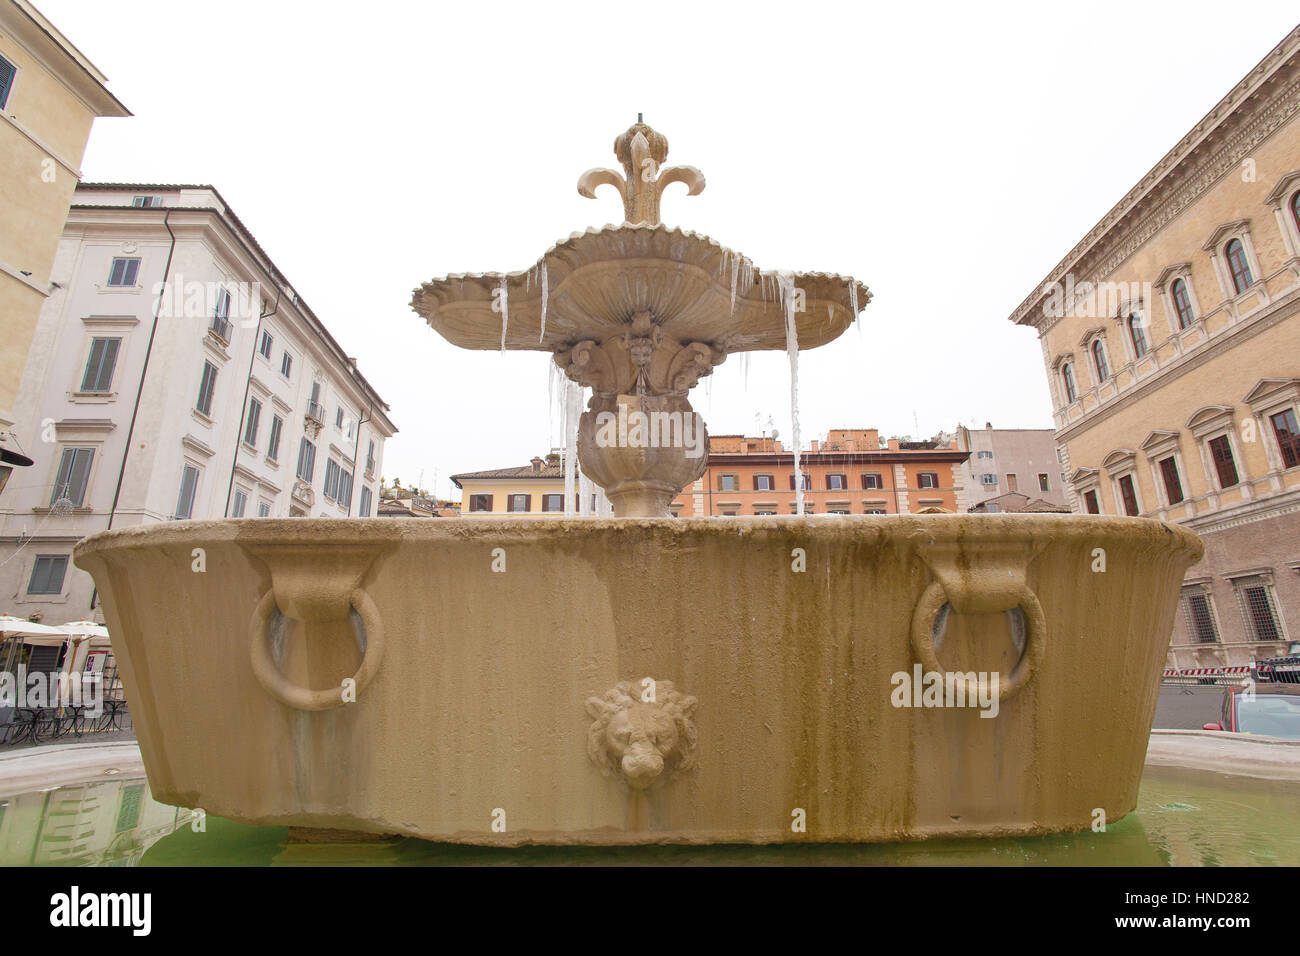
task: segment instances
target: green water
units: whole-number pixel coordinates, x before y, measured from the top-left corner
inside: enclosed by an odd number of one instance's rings
[[[153,802],[142,779],[104,781],[0,798],[0,865],[292,866],[299,865],[688,865],[1169,865],[1300,865],[1300,783],[1267,781],[1200,772],[1151,768],[1144,775],[1137,810],[1100,833],[1088,832],[1033,838],[941,840],[901,844],[585,848],[563,847],[492,848],[437,844],[407,838],[369,844],[308,844],[288,841],[288,828],[251,826],[209,816],[197,831],[194,813]],[[65,833],[72,812],[76,817],[77,841],[70,844]]]
[[[141,865],[596,865],[639,864],[686,865],[1120,865],[1300,865],[1300,785],[1194,772],[1149,769],[1144,776],[1137,810],[1102,833],[1090,832],[1046,837],[981,840],[939,840],[905,844],[591,848],[537,847],[506,849],[437,844],[407,839],[376,845],[331,845],[287,843],[288,828],[254,827],[209,817],[206,832],[196,833],[186,826],[156,842],[144,855]]]

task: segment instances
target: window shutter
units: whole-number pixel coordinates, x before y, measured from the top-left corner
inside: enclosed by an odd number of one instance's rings
[[[8,97],[12,88],[13,81],[16,75],[16,67],[4,58],[0,56],[0,109],[4,108],[7,104]]]

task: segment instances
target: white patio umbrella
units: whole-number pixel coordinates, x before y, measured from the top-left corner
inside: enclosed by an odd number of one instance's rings
[[[7,615],[0,615],[0,636],[7,638],[17,636],[36,638],[44,638],[48,640],[31,640],[26,643],[41,643],[45,644],[60,643],[68,638],[68,633],[55,627],[44,625]]]
[[[66,669],[75,673],[82,670],[91,650],[111,648],[108,629],[97,622],[82,620],[58,625],[56,629],[65,634],[73,645],[72,653],[68,656]]]
[[[79,637],[101,638],[105,640],[109,639],[109,632],[105,626],[94,621],[80,620],[59,625],[55,628],[63,633]]]
[[[64,644],[70,636],[65,632],[53,627],[6,615],[0,615],[0,639],[7,640],[12,637],[19,637],[24,644],[47,646],[58,646]],[[8,671],[18,650],[18,642],[10,646],[6,660],[0,663]]]

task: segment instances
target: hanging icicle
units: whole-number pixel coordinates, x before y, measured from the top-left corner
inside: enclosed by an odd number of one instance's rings
[[[548,287],[548,276],[546,263],[544,259],[540,266],[541,313],[540,324],[539,344],[545,339],[547,319],[549,290]]]
[[[499,300],[502,319],[501,334],[501,354],[505,356],[508,325],[508,292],[507,277],[503,275],[501,279],[499,290]]]
[[[798,407],[798,340],[795,316],[795,296],[793,274],[780,274],[777,278],[780,290],[780,300],[785,316],[787,354],[790,366],[790,392],[796,504],[796,515],[805,514],[803,472],[801,467],[800,438],[800,427]]]
[[[564,425],[565,433],[564,467],[565,489],[565,517],[573,517],[576,487],[577,463],[577,441],[579,422],[582,410],[584,388],[566,378],[566,384]]]

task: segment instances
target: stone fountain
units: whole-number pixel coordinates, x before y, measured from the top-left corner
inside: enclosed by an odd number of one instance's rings
[[[681,437],[704,427],[687,396],[731,352],[784,348],[790,355],[834,340],[870,299],[865,286],[837,275],[766,272],[709,238],[659,224],[663,187],[679,181],[698,194],[705,181],[692,167],[665,167],[667,140],[639,121],[614,144],[624,172],[597,168],[578,180],[583,196],[606,184],[620,191],[626,222],[570,236],[521,273],[450,276],[418,288],[412,306],[445,338],[465,348],[546,349],[568,377],[593,391],[577,432],[578,463],[614,502],[615,519],[263,519],[173,523],[105,532],[79,543],[75,560],[96,578],[155,798],[245,821],[499,845],[867,841],[1041,833],[1090,828],[1133,809],[1181,579],[1203,550],[1190,531],[1152,520],[1046,515],[802,516],[678,520],[665,516],[670,501],[706,464]]]
[[[692,166],[665,167],[668,140],[640,120],[615,140],[614,151],[624,170],[590,169],[577,181],[580,194],[594,199],[598,185],[614,186],[622,197],[626,222],[577,234],[551,248],[530,270],[509,274],[454,275],[422,285],[411,306],[452,344],[469,349],[548,350],[568,378],[592,390],[592,398],[578,428],[577,456],[583,472],[606,491],[619,517],[667,517],[671,500],[704,472],[707,456],[676,437],[704,432],[704,423],[690,405],[688,392],[731,353],[777,349],[796,351],[826,344],[846,330],[872,296],[863,284],[838,275],[762,272],[747,258],[702,235],[660,224],[659,201],[667,184],[684,182],[693,196],[705,189],[704,176]],[[644,424],[644,441],[626,440],[627,422]],[[598,424],[604,420],[625,440],[602,439]]]

